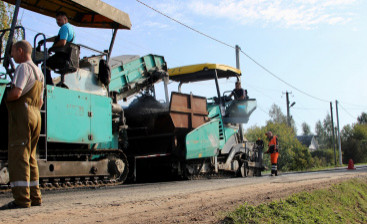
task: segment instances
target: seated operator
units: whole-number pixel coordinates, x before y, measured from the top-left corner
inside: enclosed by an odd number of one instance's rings
[[[68,43],[73,42],[75,38],[75,33],[73,27],[68,23],[68,19],[66,13],[61,11],[59,11],[56,15],[56,21],[58,25],[60,28],[58,35],[50,38],[46,39],[46,42],[53,42],[53,44],[49,51],[53,51],[60,47],[60,49],[63,47]],[[66,60],[68,60],[68,54],[64,52],[58,52],[56,51],[54,55],[48,58],[46,62],[47,67],[53,69],[57,68],[61,65],[65,64]],[[53,84],[51,73],[49,69],[46,69],[46,83],[49,84]],[[40,47],[44,42],[42,39],[38,44],[38,50]]]
[[[235,88],[230,95],[230,97],[234,96],[235,100],[240,100],[247,99],[249,98],[247,94],[247,90],[245,90],[242,88],[241,87],[241,82],[239,81],[237,81],[235,85]]]

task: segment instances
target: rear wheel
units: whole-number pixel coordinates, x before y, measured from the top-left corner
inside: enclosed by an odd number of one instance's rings
[[[111,179],[114,179],[119,182],[123,183],[126,179],[128,175],[129,169],[128,162],[127,158],[125,154],[121,152],[119,155],[119,158],[115,157],[115,156],[109,160],[108,166],[108,170],[110,174]]]
[[[244,162],[240,167],[240,173],[241,177],[247,177],[248,175],[249,170],[248,166],[246,162]]]

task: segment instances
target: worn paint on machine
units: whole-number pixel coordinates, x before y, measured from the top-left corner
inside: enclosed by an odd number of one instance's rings
[[[111,99],[107,97],[60,88],[52,86],[47,86],[47,100],[48,105],[47,110],[47,136],[49,142],[87,143],[91,143],[108,142],[112,140],[112,118]]]
[[[200,158],[211,157],[216,155],[219,147],[219,120],[215,119],[200,126],[195,129],[186,135],[186,159],[193,159]]]

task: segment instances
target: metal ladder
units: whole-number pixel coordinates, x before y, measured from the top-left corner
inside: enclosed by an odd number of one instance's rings
[[[47,94],[46,75],[46,64],[47,54],[46,41],[46,37],[43,33],[39,33],[35,36],[34,41],[34,45],[33,58],[35,58],[36,48],[36,41],[38,36],[43,36],[44,44],[43,43],[44,51],[43,65],[44,83],[44,94],[43,98],[44,103],[43,106],[40,111],[41,115],[41,119],[43,122],[41,124],[41,132],[39,136],[38,144],[39,144],[41,139],[43,140],[44,144],[45,153],[43,158],[38,158],[45,161],[47,161],[48,154],[47,141]],[[42,119],[42,114],[44,118],[43,120]],[[43,128],[43,133],[42,131]]]
[[[40,124],[42,125],[41,129],[42,131],[42,126],[44,131],[43,133],[41,132],[39,136],[39,139],[38,144],[42,138],[44,142],[44,146],[45,152],[44,158],[39,158],[47,161],[47,153],[48,155],[47,148],[47,91],[45,91],[44,98],[44,105],[43,109],[40,110],[41,116],[41,121],[42,119],[42,114],[44,118],[42,123]]]

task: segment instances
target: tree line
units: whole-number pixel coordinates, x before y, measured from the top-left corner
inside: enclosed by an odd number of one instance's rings
[[[315,125],[315,134],[312,133],[309,125],[305,121],[302,125],[302,135],[314,135],[320,147],[316,150],[311,152],[307,147],[297,140],[297,131],[294,120],[291,118],[291,126],[287,126],[287,118],[282,112],[279,106],[273,104],[269,112],[270,119],[266,122],[265,126],[253,126],[246,130],[245,136],[247,140],[253,142],[259,139],[263,139],[265,144],[265,152],[267,148],[268,141],[263,133],[271,130],[278,138],[280,145],[280,154],[278,162],[278,168],[283,171],[302,170],[307,170],[313,168],[329,166],[335,165],[335,159],[337,164],[339,164],[338,145],[337,138],[333,139],[333,134],[331,118],[328,113],[322,122],[319,120]],[[367,163],[367,113],[362,113],[354,124],[344,126],[341,131],[342,161],[346,165],[351,158],[356,163]],[[265,155],[264,160],[266,166],[270,167],[270,157]],[[334,143],[336,149],[334,154]]]
[[[11,4],[6,3],[2,1],[0,1],[0,30],[7,29],[9,29],[11,26],[13,13],[14,13],[15,6]],[[9,32],[6,32],[2,40],[1,41],[1,55],[5,54],[4,53],[9,34]],[[21,32],[18,28],[18,30],[15,30],[14,36],[14,40],[13,41],[22,39],[23,37]],[[20,25],[18,20],[17,25]]]

